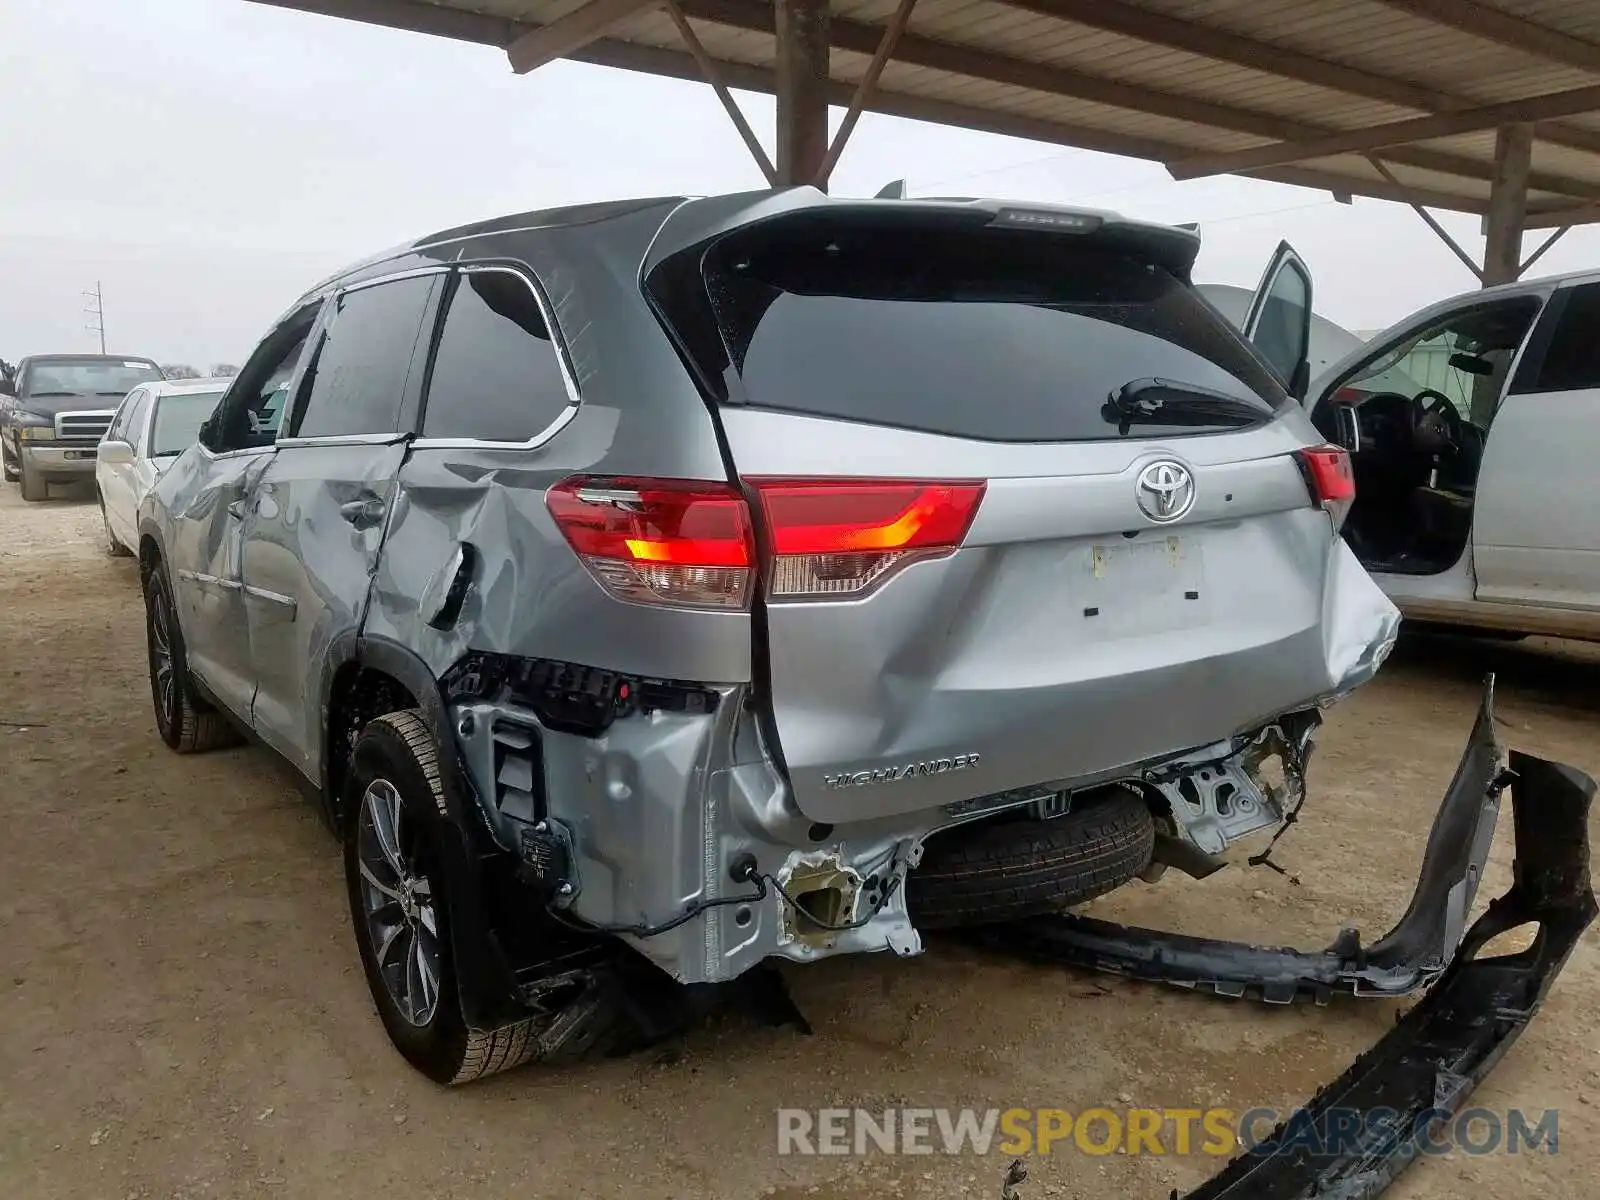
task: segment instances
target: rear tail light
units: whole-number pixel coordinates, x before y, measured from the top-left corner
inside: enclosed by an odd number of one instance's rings
[[[1298,452],[1304,464],[1313,496],[1319,503],[1341,502],[1353,500],[1355,496],[1355,483],[1349,455],[1343,448],[1325,445]]]
[[[772,601],[861,597],[913,562],[946,556],[960,546],[974,518],[986,487],[982,481],[949,481],[808,480],[755,478],[746,480],[757,494],[773,560],[768,578],[768,596]]]
[[[750,601],[756,561],[750,514],[744,496],[727,484],[674,480],[579,476],[562,481],[547,491],[546,504],[563,535],[601,586],[618,599],[640,603],[707,609],[745,609]],[[779,479],[748,479],[758,499],[771,552],[768,599],[860,598],[915,561],[947,556],[962,544],[986,489],[982,481],[943,482]]]
[[[1331,445],[1324,445],[1298,451],[1297,455],[1313,499],[1331,514],[1338,525],[1342,523],[1356,495],[1355,481],[1350,456],[1343,448]]]
[[[546,494],[547,507],[569,543],[606,592],[630,602],[709,609],[743,609],[748,605],[754,573],[754,550],[748,508],[742,496],[727,484],[671,480],[575,477],[554,485]]]

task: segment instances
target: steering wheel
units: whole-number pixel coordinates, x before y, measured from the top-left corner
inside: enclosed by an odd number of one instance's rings
[[[1412,441],[1420,451],[1430,454],[1455,453],[1461,448],[1463,437],[1463,421],[1453,402],[1445,395],[1433,389],[1424,388],[1413,397],[1407,411]]]

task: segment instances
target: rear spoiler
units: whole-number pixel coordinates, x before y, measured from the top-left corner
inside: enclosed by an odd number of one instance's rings
[[[668,215],[656,234],[641,265],[640,278],[646,278],[659,264],[683,251],[706,245],[736,230],[770,222],[814,218],[937,224],[955,221],[980,226],[1006,227],[1069,235],[1111,238],[1186,281],[1201,246],[1196,230],[1126,219],[1115,212],[1037,203],[1018,203],[976,198],[903,198],[835,199],[809,186],[684,201]]]
[[[1182,1200],[1364,1200],[1382,1193],[1451,1118],[1528,1025],[1597,909],[1591,885],[1588,816],[1597,785],[1577,769],[1513,750],[1504,770],[1495,740],[1491,679],[1468,746],[1432,827],[1412,904],[1391,932],[1366,949],[1354,929],[1342,932],[1329,949],[1316,953],[1203,939],[1064,916],[1019,923],[987,933],[984,942],[1031,957],[1272,1002],[1308,999],[1324,1004],[1334,993],[1393,997],[1433,985],[1387,1034],[1289,1121]],[[1488,850],[1503,792],[1510,794],[1516,839],[1513,886],[1462,933]],[[1537,928],[1533,943],[1524,951],[1487,958],[1475,957],[1495,936],[1528,924]],[[1017,1167],[1008,1186],[1019,1200]]]

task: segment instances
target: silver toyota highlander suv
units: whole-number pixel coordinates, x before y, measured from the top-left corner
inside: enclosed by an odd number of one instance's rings
[[[205,750],[246,732],[291,762],[342,837],[354,930],[377,1009],[399,1050],[444,1082],[648,1036],[720,984],[751,983],[764,960],[921,949],[920,928],[1030,920],[1172,866],[1198,877],[1277,828],[1302,797],[1302,770],[1320,707],[1373,675],[1393,641],[1399,618],[1338,537],[1353,492],[1345,453],[1323,444],[1290,392],[1304,389],[1310,278],[1287,247],[1269,271],[1244,341],[1190,286],[1197,236],[1102,213],[977,201],[837,200],[801,189],[706,199],[655,199],[516,215],[444,232],[361,263],[310,290],[262,341],[191,448],[161,477],[139,515],[151,679],[160,734],[177,751]]]

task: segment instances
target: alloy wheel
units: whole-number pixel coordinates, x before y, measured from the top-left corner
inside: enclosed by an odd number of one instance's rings
[[[151,669],[158,714],[169,727],[176,722],[176,678],[173,659],[169,614],[164,594],[157,589],[153,595],[151,608],[150,647]]]
[[[401,1016],[414,1027],[430,1023],[438,1006],[441,968],[438,917],[431,881],[417,864],[418,836],[402,817],[403,805],[398,790],[388,779],[374,779],[363,792],[358,819],[356,852],[366,929],[377,971]]]

